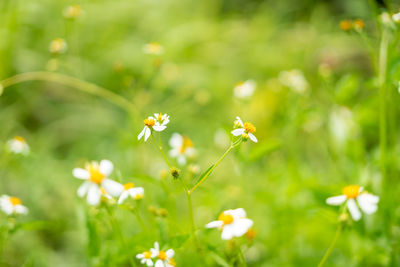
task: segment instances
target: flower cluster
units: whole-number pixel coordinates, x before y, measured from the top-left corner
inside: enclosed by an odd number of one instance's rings
[[[237,136],[241,136],[244,140],[248,140],[249,139],[257,143],[258,141],[254,134],[256,132],[256,128],[252,123],[248,122],[243,123],[243,122],[240,117],[236,117],[236,119],[234,122],[234,127],[235,129],[231,131],[232,135]]]
[[[20,136],[15,136],[15,137],[7,142],[8,149],[13,153],[18,154],[27,155],[29,152],[30,151],[29,146],[24,138]]]
[[[188,137],[180,135],[181,134],[175,133],[174,133],[169,141],[169,143],[172,148],[169,153],[171,157],[176,158],[179,164],[182,165],[186,164],[188,158],[191,158],[195,156],[196,152],[195,147],[194,149],[193,143]]]
[[[174,251],[173,249],[169,249],[165,251],[160,249],[158,242],[154,242],[154,248],[150,248],[150,250],[141,253],[136,256],[140,260],[142,264],[146,264],[147,266],[164,267],[172,267],[176,266],[176,263],[173,257],[174,255]]]
[[[154,116],[150,116],[144,120],[144,126],[143,130],[139,133],[138,138],[139,141],[144,135],[144,141],[148,141],[147,140],[150,136],[152,134],[152,130],[159,132],[160,132],[166,129],[168,127],[166,126],[169,122],[169,116],[166,114],[159,113],[155,113]]]

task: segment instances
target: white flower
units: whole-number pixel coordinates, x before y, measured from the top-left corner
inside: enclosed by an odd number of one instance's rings
[[[57,38],[53,40],[52,40],[49,46],[49,51],[54,54],[58,54],[65,53],[67,49],[67,44],[65,40],[61,38]]]
[[[2,211],[8,215],[15,214],[26,214],[28,213],[28,209],[24,206],[22,205],[22,201],[18,198],[17,197],[13,197],[6,195],[2,195],[0,198],[0,208]]]
[[[193,143],[188,137],[180,135],[181,134],[175,133],[174,133],[169,141],[169,143],[172,148],[169,153],[171,157],[176,158],[179,164],[182,165],[186,164],[187,157],[188,158],[190,158],[194,156],[196,152],[195,148],[193,147]]]
[[[329,126],[330,130],[335,142],[340,145],[344,144],[348,138],[353,136],[357,133],[358,129],[356,122],[354,121],[353,114],[349,109],[345,107],[340,106],[334,108],[330,115],[330,121]]]
[[[256,128],[252,123],[248,122],[243,123],[241,119],[238,117],[236,117],[236,121],[234,123],[234,127],[237,128],[230,132],[235,136],[240,136],[240,135],[246,140],[250,138],[253,142],[258,142],[257,138],[255,137],[253,133],[256,132]]]
[[[106,194],[108,194],[114,197],[118,197],[122,193],[123,189],[123,185],[119,183],[108,178],[113,170],[113,165],[111,161],[107,160],[103,160],[99,163],[97,162],[93,162],[86,164],[85,169],[81,168],[76,168],[73,170],[73,174],[76,178],[86,180],[83,184],[79,187],[77,192],[80,197],[87,195],[87,200],[88,204],[93,205],[98,205],[102,196],[105,196],[104,192],[102,193],[101,188],[104,188]]]
[[[392,20],[397,23],[399,23],[400,21],[400,13],[396,13],[392,15]]]
[[[248,80],[246,81],[237,83],[235,87],[234,88],[234,95],[235,97],[240,99],[244,99],[248,98],[252,96],[256,88],[256,85],[254,81],[252,80]]]
[[[29,147],[26,141],[23,137],[17,136],[15,136],[15,137],[7,142],[7,145],[10,151],[16,154],[20,154],[27,155],[29,152]]]
[[[300,70],[295,69],[293,70],[280,72],[279,77],[280,82],[294,91],[301,94],[306,92],[309,87],[309,85],[306,79],[303,74]]]
[[[80,17],[82,15],[83,11],[80,5],[74,4],[76,5],[71,5],[66,7],[63,11],[63,15],[65,18],[72,19]]]
[[[138,136],[138,140],[140,140],[144,135],[144,140],[147,141],[151,134],[151,131],[154,130],[160,132],[166,129],[168,127],[166,126],[169,122],[169,117],[167,114],[155,113],[154,116],[150,116],[146,119],[144,121],[144,129],[140,132]]]
[[[148,251],[146,251],[144,252],[136,255],[137,260],[138,259],[140,259],[140,261],[142,264],[146,264],[148,266],[153,266],[154,264],[152,260],[152,252]]]
[[[246,213],[243,208],[240,208],[232,210],[232,209],[224,211],[219,215],[218,220],[210,222],[206,226],[206,228],[218,228],[222,231],[221,238],[224,240],[228,240],[234,237],[239,237],[243,235],[248,232],[248,230],[253,226],[253,221],[247,218],[246,217]]]
[[[361,213],[358,207],[359,206],[363,212],[367,214],[371,214],[377,211],[377,205],[379,201],[379,197],[368,193],[363,191],[363,187],[356,185],[346,186],[343,190],[343,195],[331,197],[326,200],[326,203],[330,205],[340,205],[346,202],[346,206],[352,217],[356,221],[360,220],[361,216]]]
[[[157,258],[156,262],[155,263],[155,267],[172,267],[176,266],[176,264],[173,257],[174,255],[174,251],[173,249],[169,249],[166,251],[161,250],[160,251],[158,242],[155,242],[154,244],[154,248],[151,248],[150,251],[152,255],[152,258]]]
[[[392,19],[392,18],[388,12],[384,12],[380,15],[380,19],[383,25],[389,28],[395,28],[395,25]]]
[[[144,196],[144,188],[142,187],[134,187],[134,184],[132,183],[128,183],[123,185],[124,190],[123,191],[120,196],[118,202],[118,204],[122,204],[129,196],[136,200],[142,199]]]
[[[156,42],[150,42],[152,43],[145,44],[143,47],[143,52],[147,54],[155,55],[159,55],[163,54],[164,50],[163,46]]]

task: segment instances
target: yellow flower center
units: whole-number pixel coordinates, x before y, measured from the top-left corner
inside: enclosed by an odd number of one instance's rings
[[[344,187],[342,191],[344,195],[346,195],[347,198],[352,199],[350,198],[355,198],[359,195],[360,191],[360,186],[356,185],[350,185],[345,187]]]
[[[171,266],[176,266],[177,265],[174,259],[175,258],[171,258],[168,262]]]
[[[155,125],[155,120],[153,118],[149,118],[144,120],[144,125],[149,126],[147,127],[151,127]]]
[[[135,200],[138,200],[143,199],[144,195],[142,194],[136,194],[135,196]]]
[[[227,214],[224,212],[223,212],[219,215],[218,220],[223,222],[226,226],[226,224],[231,224],[234,220],[232,215],[228,214]]]
[[[100,187],[100,191],[102,195],[107,195],[107,194],[106,190],[102,187]]]
[[[151,258],[152,253],[149,251],[147,251],[143,253],[144,258],[149,259]]]
[[[19,198],[15,197],[10,197],[9,199],[10,203],[14,206],[22,204],[22,202]]]
[[[162,260],[166,260],[167,259],[167,255],[164,251],[160,250],[158,256],[158,258]]]
[[[350,20],[344,20],[340,22],[340,28],[344,31],[348,31],[352,29],[352,21]]]
[[[251,123],[248,122],[244,123],[244,128],[246,133],[252,133],[256,132],[256,127]]]
[[[187,148],[192,147],[193,147],[193,142],[188,137],[184,136],[183,137],[183,144],[180,148],[180,153],[183,154],[186,150]]]
[[[152,53],[157,53],[161,50],[161,46],[160,44],[156,42],[151,42],[153,43],[149,43],[148,46],[149,51],[154,52]]]
[[[161,113],[159,113],[157,119],[157,120],[161,122],[163,119],[163,114]]]
[[[22,143],[26,143],[25,139],[23,137],[19,136],[15,136],[14,139],[14,140],[18,141]]]
[[[99,165],[96,163],[92,163],[88,165],[87,168],[86,168],[90,175],[90,176],[89,180],[93,182],[94,183],[100,184],[105,177],[100,171],[99,169]]]
[[[124,186],[124,190],[128,190],[134,187],[134,184],[132,183],[127,183],[122,186]]]

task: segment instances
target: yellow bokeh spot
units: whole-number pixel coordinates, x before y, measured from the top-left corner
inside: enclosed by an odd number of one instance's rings
[[[134,187],[134,184],[132,183],[127,183],[122,186],[124,186],[124,190],[128,190]]]
[[[352,199],[350,198],[355,198],[359,195],[360,191],[360,186],[358,185],[350,185],[345,187],[344,187],[342,191],[344,195],[346,195],[347,198]]]

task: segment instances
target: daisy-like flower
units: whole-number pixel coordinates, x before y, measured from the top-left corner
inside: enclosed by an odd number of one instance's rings
[[[144,196],[144,188],[142,187],[134,187],[134,184],[132,183],[128,183],[123,185],[124,190],[123,191],[120,196],[118,202],[118,204],[122,204],[129,196],[136,200],[142,199]]]
[[[306,79],[301,70],[293,69],[295,70],[286,71],[282,71],[279,75],[279,79],[282,84],[288,87],[294,91],[295,92],[302,94],[306,92],[309,87],[309,85]]]
[[[246,81],[237,83],[234,88],[234,95],[235,97],[240,99],[244,99],[248,98],[252,96],[256,88],[256,85],[254,81],[252,80],[248,80]]]
[[[176,158],[179,164],[182,165],[186,164],[187,158],[190,158],[194,156],[196,152],[195,148],[193,147],[193,143],[188,137],[180,135],[181,134],[175,133],[174,133],[169,141],[169,143],[172,148],[169,153],[171,157]]]
[[[144,140],[147,141],[147,140],[150,136],[153,129],[154,130],[160,132],[166,129],[168,127],[166,126],[169,122],[169,116],[166,114],[159,113],[155,113],[154,116],[150,116],[146,119],[144,121],[144,129],[140,132],[138,136],[138,140],[140,140],[144,135]]]
[[[80,5],[74,4],[76,5],[71,5],[66,7],[63,11],[63,16],[66,18],[70,19],[74,19],[80,17],[82,15],[83,11]]]
[[[26,141],[23,137],[19,136],[15,136],[15,137],[7,142],[7,145],[10,151],[16,154],[21,154],[25,155],[29,153],[29,147]]]
[[[17,214],[26,214],[28,213],[28,209],[24,206],[23,207],[22,202],[19,198],[6,195],[2,195],[0,198],[0,208],[4,213],[8,215]]]
[[[235,136],[239,136],[241,135],[245,140],[249,139],[253,141],[254,142],[259,142],[253,133],[256,132],[256,128],[252,123],[248,122],[243,123],[240,117],[236,117],[236,119],[234,122],[234,127],[237,129],[232,130],[231,133]]]
[[[114,197],[118,197],[122,193],[123,189],[123,185],[119,183],[108,178],[113,170],[113,165],[111,161],[107,160],[103,160],[99,162],[93,162],[86,164],[85,168],[75,168],[72,175],[79,179],[87,180],[79,187],[77,192],[80,197],[87,195],[87,201],[89,205],[99,205],[102,196],[108,194]],[[102,194],[102,188],[104,189]]]
[[[222,230],[221,238],[224,240],[228,240],[234,237],[239,237],[247,233],[249,229],[253,226],[253,221],[247,218],[245,210],[241,208],[232,210],[232,209],[224,211],[219,215],[218,220],[210,222],[206,226],[206,228],[217,228]]]
[[[169,249],[166,251],[160,250],[158,242],[155,242],[154,244],[154,248],[151,248],[150,250],[152,254],[152,257],[157,259],[155,263],[155,267],[172,267],[177,266],[173,257],[174,255],[174,251],[173,249]]]
[[[396,13],[392,15],[392,20],[396,23],[400,23],[400,12],[398,13]]]
[[[342,195],[331,197],[326,200],[326,203],[330,205],[336,205],[334,206],[340,205],[346,202],[346,206],[352,217],[356,221],[360,220],[362,215],[359,208],[367,214],[371,214],[377,212],[377,205],[379,201],[379,197],[369,193],[365,192],[363,188],[358,185],[351,185],[344,187],[342,191],[343,193]]]
[[[137,260],[138,259],[140,259],[140,261],[142,264],[146,264],[148,266],[152,266],[154,265],[153,260],[152,261],[153,256],[151,251],[146,251],[144,252],[136,255]]]
[[[67,49],[67,44],[65,40],[61,38],[57,38],[53,40],[52,40],[49,46],[49,51],[54,54],[58,54],[65,53]]]
[[[150,42],[152,43],[145,44],[143,47],[143,52],[147,54],[155,55],[159,55],[163,54],[164,50],[163,46],[156,42]]]

